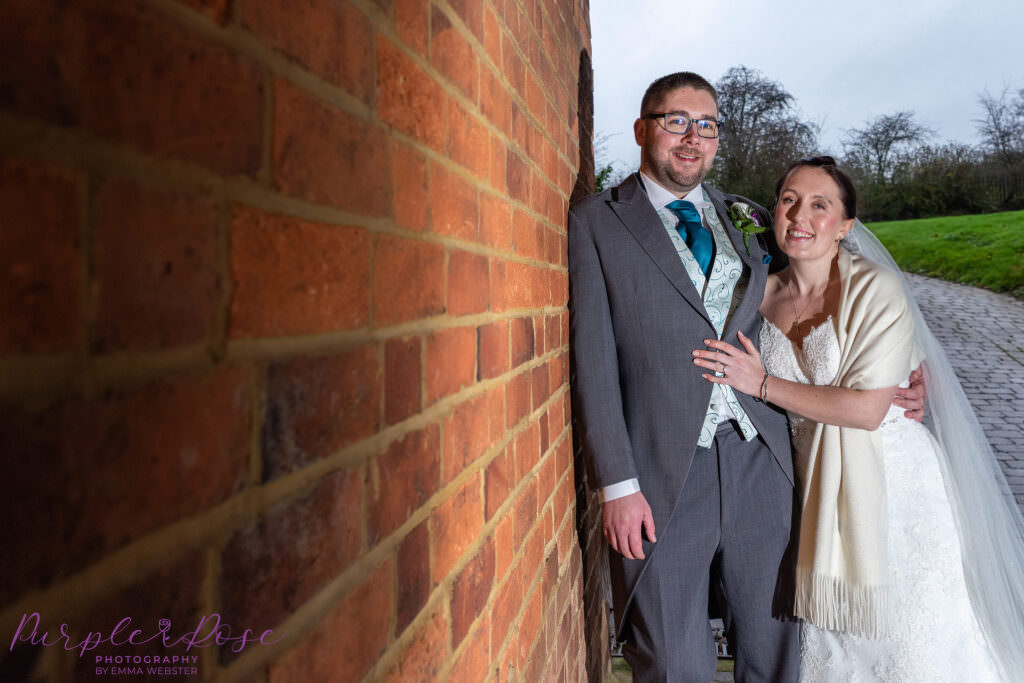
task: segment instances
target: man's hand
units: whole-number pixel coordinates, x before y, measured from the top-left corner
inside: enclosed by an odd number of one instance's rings
[[[909,375],[910,385],[907,389],[899,388],[894,398],[893,403],[898,406],[906,409],[905,417],[922,423],[925,414],[926,390],[924,375],[920,366]]]
[[[654,523],[650,507],[641,491],[603,503],[602,513],[604,535],[611,547],[628,559],[645,559],[642,547],[642,529],[646,529],[646,535],[651,542],[656,542]]]

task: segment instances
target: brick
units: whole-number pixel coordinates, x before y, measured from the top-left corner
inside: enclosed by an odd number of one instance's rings
[[[514,454],[511,447],[507,447],[498,454],[487,467],[485,473],[485,509],[486,519],[490,520],[496,512],[505,501],[516,482],[515,477]]]
[[[556,537],[556,543],[560,566],[565,567],[569,559],[571,548],[576,538],[572,523],[564,523],[564,515],[559,516],[560,510],[562,509],[561,502],[565,497],[564,489],[569,485],[567,480],[563,480],[556,494],[554,515],[555,513],[556,525],[561,525]],[[561,604],[561,597],[558,603]]]
[[[419,412],[422,407],[422,343],[419,337],[389,339],[386,344],[385,353],[385,419],[387,424],[395,424]]]
[[[542,456],[547,453],[549,445],[548,414],[545,411],[540,417],[538,422],[539,426],[540,442],[539,452]]]
[[[553,513],[556,525],[562,524],[563,521],[575,502],[576,493],[573,484],[573,479],[571,476],[562,480],[555,493]],[[560,534],[558,540],[559,549],[562,554],[561,562],[564,562],[570,550],[571,541],[574,537],[569,530],[571,524],[566,526],[564,534]],[[562,535],[566,535],[566,543],[563,544]]]
[[[480,105],[482,114],[500,131],[504,133],[509,132],[511,115],[512,101],[508,91],[497,73],[488,68],[483,68],[481,75],[481,92]]]
[[[378,237],[375,256],[374,287],[374,319],[377,326],[398,323],[425,317],[443,312],[445,296],[445,249],[440,245],[388,235]],[[413,281],[417,286],[408,286]]]
[[[516,552],[515,539],[515,524],[514,509],[509,509],[500,520],[495,528],[494,536],[495,550],[495,580],[500,581],[504,578],[506,573],[512,566]]]
[[[490,622],[489,615],[484,613],[477,627],[466,640],[463,651],[459,655],[448,677],[449,681],[484,681],[488,679],[488,672],[491,665],[490,650]]]
[[[396,618],[396,635],[401,633],[415,618],[426,604],[431,590],[430,541],[428,521],[423,521],[403,539],[398,549],[398,596]]]
[[[517,644],[519,651],[519,658],[522,663],[526,661],[533,646],[542,636],[543,592],[538,584],[527,598],[524,609],[518,624],[518,635]],[[536,564],[526,564],[531,575],[534,568],[540,566]],[[541,680],[539,677],[527,680]]]
[[[436,151],[444,154],[447,138],[448,120],[447,111],[449,99],[439,84],[420,67],[379,32],[376,36],[377,58],[377,108],[381,119],[398,130],[411,136]]]
[[[518,153],[509,148],[507,152],[506,163],[506,175],[509,194],[512,198],[522,202],[529,203],[530,195],[530,170],[528,165]]]
[[[537,490],[536,479],[531,479],[521,494],[515,505],[516,531],[516,548],[522,548],[527,537],[537,520]],[[517,451],[517,459],[519,454]]]
[[[476,475],[451,497],[437,506],[431,514],[430,523],[434,562],[433,571],[433,581],[435,585],[444,580],[451,572],[462,556],[478,537],[483,524],[483,504],[480,488],[480,476]]]
[[[245,483],[248,460],[249,372],[245,367],[220,368],[201,376],[181,376],[127,389],[110,390],[95,398],[75,398],[42,406],[0,403],[0,450],[9,461],[19,463],[6,474],[8,489],[0,502],[0,513],[7,522],[0,527],[0,541],[7,550],[0,600],[9,605],[18,595],[84,568],[91,562],[156,528],[206,511],[238,493]]]
[[[512,249],[515,253],[528,258],[535,259],[542,257],[541,229],[536,219],[525,211],[517,210],[513,213],[512,230]]]
[[[0,214],[5,218],[0,234],[0,313],[4,322],[0,329],[0,353],[43,353],[67,350],[77,345],[83,337],[82,307],[84,266],[80,236],[82,176],[52,164],[3,158],[0,162]]]
[[[395,0],[395,25],[398,36],[421,55],[426,56],[428,51],[429,37],[429,11],[430,7],[429,0]]]
[[[229,336],[233,338],[304,334],[358,328],[367,324],[369,317],[369,287],[370,241],[368,233],[364,228],[320,224],[239,206],[234,209],[231,245],[233,293],[230,309]]]
[[[490,134],[488,130],[474,114],[453,103],[450,112],[450,127],[448,133],[449,138],[448,143],[450,158],[465,167],[476,177],[483,179],[487,179],[490,168]]]
[[[544,404],[550,396],[549,383],[549,371],[546,363],[533,369],[531,381],[532,387],[532,409],[536,410]]]
[[[452,620],[453,646],[458,647],[467,634],[474,621],[483,610],[489,599],[494,578],[495,562],[493,540],[489,538],[474,558],[469,561],[456,578],[452,586],[451,608]]]
[[[138,628],[149,634],[155,633],[160,620],[167,619],[175,627],[172,632],[184,633],[186,629],[195,627],[205,615],[200,612],[201,591],[206,564],[203,552],[195,552],[180,558],[169,555],[161,566],[140,581],[118,591],[94,604],[76,620],[75,626],[79,634],[92,633],[109,633],[111,628],[127,616],[133,620],[127,631]],[[95,680],[96,673],[94,656],[107,657],[125,653],[124,648],[104,643],[89,652],[88,656],[75,658],[73,681]],[[189,654],[184,643],[176,647],[167,647],[157,640],[131,646],[132,656],[185,656]],[[267,640],[275,639],[272,633]]]
[[[560,166],[557,149],[550,143],[545,143],[543,150],[543,167],[544,173],[548,180],[556,185],[556,190],[561,190],[558,187],[559,180]]]
[[[517,649],[514,645],[514,636],[509,638],[510,643],[505,649],[497,668],[497,680],[506,683],[510,683],[514,681],[523,680],[519,672],[519,666],[518,653]]]
[[[498,136],[492,134],[491,139],[490,183],[493,188],[502,193],[506,193],[508,188],[507,169],[507,154],[505,144]]]
[[[476,38],[479,42],[483,40],[483,4],[472,0],[451,0],[449,4],[463,22]]]
[[[449,253],[447,311],[451,315],[466,315],[485,312],[488,307],[490,298],[489,289],[489,264],[486,256],[458,250],[454,250]]]
[[[432,333],[427,337],[425,359],[426,391],[426,400],[428,405],[473,383],[476,375],[475,363],[476,339],[475,328],[470,327],[442,329]]]
[[[513,89],[522,95],[523,93],[525,78],[525,66],[515,47],[515,40],[507,33],[502,33],[502,40],[503,72],[510,83]],[[511,29],[514,35],[516,33],[515,29]]]
[[[312,681],[360,681],[387,646],[393,601],[392,594],[393,568],[390,560],[386,560],[361,584],[353,590],[297,645],[269,665],[266,683],[306,683]]]
[[[511,309],[531,308],[536,307],[538,297],[534,290],[542,290],[547,294],[547,282],[546,278],[542,280],[540,276],[546,276],[546,272],[522,263],[510,261],[507,265],[506,274],[506,305]]]
[[[495,443],[503,439],[506,435],[505,422],[506,411],[505,404],[505,387],[503,384],[495,387],[487,392],[487,397],[488,409],[490,416],[489,420],[490,426],[490,439],[491,443]]]
[[[548,443],[555,444],[558,440],[564,428],[564,419],[562,415],[563,405],[560,400],[555,400],[549,405],[546,416],[547,434]]]
[[[359,10],[347,3],[342,4],[324,0],[308,0],[302,3],[285,5],[264,2],[242,3],[242,20],[244,25],[270,47],[282,52],[325,80],[339,85],[367,103],[372,101],[374,86],[372,33],[369,21]]]
[[[498,591],[492,611],[491,622],[491,642],[496,650],[506,639],[506,636],[510,634],[512,626],[523,604],[523,578],[520,570],[521,565],[510,572],[505,583]]]
[[[501,65],[501,30],[497,17],[491,8],[485,6],[483,20],[483,43],[486,53],[495,65]]]
[[[478,356],[478,371],[477,380],[496,378],[510,370],[509,324],[507,320],[501,320],[477,328]]]
[[[533,359],[535,337],[533,329],[533,319],[528,317],[519,317],[510,321],[511,345],[511,363],[513,368]]]
[[[438,681],[438,673],[450,654],[451,649],[449,641],[449,624],[443,612],[436,612],[414,637],[404,652],[400,654],[398,664],[383,680],[387,683],[403,683],[413,681]]]
[[[275,82],[273,168],[274,181],[284,194],[310,201],[325,204],[358,214],[373,216],[389,216],[392,208],[390,143],[384,129],[369,124],[316,98],[279,77]]]
[[[538,422],[533,422],[520,432],[515,441],[516,447],[516,472],[517,478],[526,478],[540,459],[540,430]]]
[[[458,404],[445,421],[442,480],[446,483],[457,476],[482,455],[490,447],[489,407],[486,394]]]
[[[559,270],[557,271],[552,271],[553,284],[551,298],[549,304],[553,306],[562,307],[566,305],[568,301],[568,272]]]
[[[95,200],[94,254],[96,310],[94,350],[100,352],[130,349],[164,348],[202,342],[214,333],[217,321],[221,289],[217,240],[218,220],[214,205],[207,199],[151,191],[126,182],[112,181],[102,186]]]
[[[514,100],[511,107],[509,129],[508,134],[512,141],[516,145],[521,148],[525,148],[528,141],[528,131],[529,125],[526,110],[516,102]],[[522,177],[518,180],[523,184],[524,190],[524,194],[529,188],[529,173],[528,168],[524,165],[521,167],[526,169],[521,172]],[[521,164],[525,164],[525,160],[521,159]],[[509,181],[511,187],[511,176]]]
[[[506,311],[506,291],[505,287],[506,277],[506,262],[501,259],[496,258],[492,258],[490,266],[490,311],[500,313]]]
[[[452,236],[463,240],[476,241],[478,237],[479,211],[477,190],[467,180],[440,166],[432,164],[430,169],[431,177],[430,206],[434,231],[440,234]]]
[[[568,375],[567,364],[568,362],[567,351],[562,351],[549,360],[548,364],[549,370],[549,390],[551,394],[557,393],[558,389],[568,383]]]
[[[511,245],[511,210],[509,204],[504,198],[484,193],[480,195],[480,240],[483,244],[505,250],[509,250]]]
[[[538,315],[533,318],[534,344],[534,354],[538,357],[543,357],[547,351],[546,342],[546,319],[544,315]]]
[[[526,149],[527,157],[533,161],[539,168],[543,161],[543,134],[538,126],[531,120],[528,124],[526,142]],[[541,168],[541,173],[534,171],[530,181],[539,188],[543,188],[543,177]],[[534,118],[538,117],[537,110],[530,107],[530,111]],[[534,194],[534,201],[537,202],[542,195],[535,191]],[[543,106],[540,110],[541,114],[543,113]]]
[[[393,442],[371,462],[368,485],[367,528],[369,546],[374,546],[397,529],[438,490],[440,483],[440,429],[436,423],[418,431],[409,433]]]
[[[179,0],[179,2],[193,8],[211,19],[221,26],[227,23],[229,11],[229,0]]]
[[[220,174],[256,176],[260,170],[264,132],[264,71],[257,65],[216,41],[210,41],[141,3],[86,2],[42,5],[28,0],[5,2],[0,41],[6,48],[0,56],[0,83],[5,111],[55,125],[86,130],[103,139],[131,147],[154,156],[195,163]]]
[[[221,554],[220,594],[222,615],[227,623],[262,629],[276,626],[350,565],[360,554],[362,547],[362,474],[360,470],[343,470],[325,476],[309,491],[278,503],[265,512],[258,521],[236,531]],[[389,580],[387,598],[392,593]]]
[[[561,339],[561,331],[562,319],[560,314],[552,314],[545,317],[545,345],[548,350],[554,350],[558,349],[562,346]]]
[[[427,170],[427,165],[424,156],[411,147],[396,141],[392,141],[392,182],[394,189],[394,212],[396,225],[410,230],[423,231],[429,226],[429,204]]]
[[[556,485],[558,480],[557,471],[557,457],[554,451],[546,454],[543,458],[540,471],[538,477],[538,487],[540,500],[545,501],[556,493]],[[556,524],[560,522],[560,518],[554,520]]]
[[[509,380],[506,390],[506,425],[511,428],[518,424],[523,418],[530,413],[530,394],[531,388],[529,371],[517,375]]]
[[[440,8],[433,5],[431,15],[431,40],[430,44],[431,62],[436,69],[451,82],[471,101],[476,103],[478,94],[478,60],[472,47],[462,33],[455,27]]]

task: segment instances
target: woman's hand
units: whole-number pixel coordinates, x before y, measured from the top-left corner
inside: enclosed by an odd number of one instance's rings
[[[703,378],[713,383],[724,384],[751,396],[758,397],[765,374],[759,352],[749,338],[738,332],[738,337],[745,350],[741,350],[726,342],[706,338],[705,343],[711,350],[693,350],[694,364],[722,375],[702,374]]]

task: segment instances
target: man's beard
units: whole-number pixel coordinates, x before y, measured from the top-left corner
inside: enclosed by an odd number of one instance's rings
[[[672,164],[671,160],[667,160],[660,165],[659,169],[663,177],[674,184],[675,188],[668,188],[678,191],[688,192],[701,183],[706,177],[709,169],[702,163],[698,169],[691,173],[685,173],[676,169]],[[694,155],[703,162],[704,156]],[[689,153],[684,150],[679,150],[685,154]]]

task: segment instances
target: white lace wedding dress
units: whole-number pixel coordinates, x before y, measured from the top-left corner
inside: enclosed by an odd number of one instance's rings
[[[903,416],[903,410],[892,406],[881,426],[888,504],[888,548],[893,592],[890,636],[884,640],[871,640],[838,632],[821,630],[805,622],[802,628],[801,681],[805,683],[848,683],[873,682],[898,683],[983,683],[1000,681],[994,663],[971,606],[961,566],[960,545],[935,452],[937,444],[924,426]],[[839,344],[831,318],[808,333],[801,350],[767,320],[760,330],[760,348],[764,367],[773,375],[804,383],[829,384],[838,372]],[[797,462],[806,455],[813,426],[803,418],[790,413],[792,441]]]

